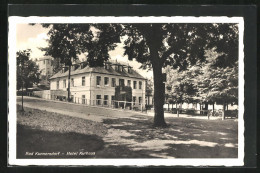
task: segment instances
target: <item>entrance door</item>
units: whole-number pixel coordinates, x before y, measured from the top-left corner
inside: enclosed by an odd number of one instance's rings
[[[104,105],[108,105],[108,95],[104,95]]]
[[[85,104],[85,95],[82,95],[82,104]]]

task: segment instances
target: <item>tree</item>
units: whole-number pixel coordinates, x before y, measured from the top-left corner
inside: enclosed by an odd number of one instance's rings
[[[212,57],[208,57],[208,63],[206,63],[203,69],[204,73],[197,79],[198,81],[198,86],[200,94],[203,100],[207,102],[216,102],[223,105],[223,119],[225,112],[225,108],[228,103],[237,104],[238,104],[238,61],[232,62],[232,66],[222,67],[217,67],[215,66],[216,58]]]
[[[155,112],[154,119],[154,126],[166,127],[166,123],[164,119],[164,112],[163,108],[164,100],[164,89],[162,68],[168,65],[175,69],[182,71],[197,63],[205,61],[204,50],[211,48],[216,47],[216,51],[223,53],[219,57],[216,65],[221,66],[229,66],[236,57],[237,44],[236,39],[232,39],[236,36],[237,29],[236,24],[150,24],[135,24],[91,24],[96,29],[91,29],[89,24],[84,25],[68,24],[59,27],[60,29],[52,29],[49,33],[51,37],[50,46],[54,51],[47,51],[54,57],[63,57],[60,55],[68,56],[68,58],[74,57],[78,50],[84,52],[88,52],[88,61],[90,66],[97,65],[102,66],[104,61],[109,58],[108,52],[116,47],[116,43],[120,43],[120,37],[126,37],[124,44],[125,53],[130,61],[134,59],[143,64],[142,68],[153,69],[154,85],[154,108]],[[76,40],[76,46],[70,46]],[[69,41],[71,44],[63,44]],[[71,49],[73,53],[69,56]],[[70,36],[66,36],[67,32]],[[95,37],[93,33],[97,33]],[[63,39],[65,34],[65,39]],[[57,46],[52,46],[56,44]],[[52,48],[57,47],[57,49]],[[227,57],[232,56],[232,58]]]
[[[30,54],[31,50],[27,49],[27,50],[18,51],[16,54],[17,62],[17,90],[21,89],[23,87],[27,90],[28,88],[33,86],[33,84],[38,84],[40,80],[40,74],[39,69],[35,62],[32,60],[30,60]]]
[[[218,60],[219,54],[214,49],[204,51],[206,58],[204,62],[200,63],[200,65],[193,66],[185,71],[178,73],[174,70],[170,68],[166,68],[165,70],[168,75],[168,80],[166,84],[166,88],[170,86],[170,90],[166,90],[168,94],[173,96],[178,103],[184,101],[186,102],[193,101],[206,104],[204,105],[207,110],[207,105],[211,103],[214,105],[215,101],[216,102],[223,105],[223,109],[225,112],[225,106],[229,103],[234,104],[238,104],[238,59],[234,59],[232,63],[230,62],[228,66],[223,67],[222,63],[220,67],[215,64]]]
[[[196,83],[195,79],[197,75],[199,75],[200,70],[197,70],[201,67],[195,66],[188,67],[185,71],[177,72],[179,71],[168,66],[164,70],[167,75],[166,90],[167,95],[169,96],[169,102],[174,103],[178,103],[183,104],[184,102],[191,103],[197,102],[197,86],[194,84]]]
[[[40,50],[45,51],[45,55],[49,55],[53,57],[54,61],[55,70],[60,70],[62,65],[67,66],[69,71],[68,76],[68,99],[70,99],[70,77],[72,62],[78,60],[78,56],[82,53],[87,53],[87,61],[89,66],[103,66],[103,62],[109,59],[108,52],[116,47],[116,42],[119,42],[113,38],[119,39],[119,35],[118,35],[116,30],[112,30],[114,28],[106,24],[105,25],[83,24],[42,24],[43,27],[51,27],[48,33],[49,37],[48,43],[48,47],[42,48]],[[101,27],[103,32],[99,32]],[[115,28],[119,28],[116,25]],[[114,34],[117,37],[113,37]],[[65,66],[65,70],[67,70]]]
[[[70,78],[72,62],[78,59],[78,56],[81,52],[81,48],[80,50],[79,44],[82,44],[87,47],[88,41],[92,39],[92,35],[91,32],[86,32],[89,31],[90,25],[70,24],[54,24],[52,25],[46,24],[41,25],[44,27],[51,27],[48,33],[49,37],[48,43],[48,47],[40,49],[43,51],[45,51],[45,55],[49,55],[53,57],[54,59],[54,69],[55,71],[60,70],[62,65],[67,66],[68,66],[68,72],[69,70],[68,79],[68,96],[67,98],[69,102],[70,100]],[[83,32],[88,34],[83,35],[78,33],[82,33]],[[62,67],[66,69],[67,71],[67,67]],[[84,41],[84,43],[81,42]]]
[[[26,92],[28,88],[33,86],[33,84],[35,84],[39,83],[40,79],[39,80],[40,73],[38,67],[34,61],[30,60],[30,54],[31,50],[30,49],[24,50],[16,52],[17,64],[17,90],[22,89],[22,111],[24,111],[23,104],[23,96],[24,92],[23,90],[25,86]]]

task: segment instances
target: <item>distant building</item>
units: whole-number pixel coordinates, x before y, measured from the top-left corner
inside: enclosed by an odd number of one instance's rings
[[[41,79],[39,84],[38,85],[45,88],[49,88],[49,79],[51,75],[52,77],[53,71],[53,58],[48,56],[44,57],[42,57],[37,60],[36,59],[36,64],[38,65],[40,72],[40,79]]]
[[[74,102],[85,104],[98,105],[107,105],[111,104],[114,99],[115,101],[115,90],[116,86],[121,86],[119,87],[127,86],[132,88],[132,104],[136,105],[134,104],[145,106],[145,97],[146,79],[138,73],[130,66],[126,64],[115,62],[106,62],[103,67],[90,67],[84,62],[78,64],[74,64],[71,69],[71,79],[70,85],[71,97]],[[53,75],[50,79],[50,91],[51,95],[57,95],[67,97],[68,79],[68,67],[64,67],[61,71]]]
[[[44,57],[42,57],[37,60],[36,62],[39,67],[39,69],[41,73],[41,75],[48,76],[52,75],[53,71],[53,67],[52,62],[53,64],[53,58],[48,56]]]

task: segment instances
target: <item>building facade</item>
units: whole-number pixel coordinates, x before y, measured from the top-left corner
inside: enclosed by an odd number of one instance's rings
[[[111,105],[114,100],[115,102],[115,88],[118,86],[127,86],[132,88],[132,104],[145,106],[145,97],[146,79],[134,70],[131,66],[120,63],[116,63],[106,62],[103,67],[88,67],[85,62],[78,64],[74,64],[71,69],[70,90],[71,97],[74,102],[85,104],[98,105],[100,104],[105,105]],[[68,68],[64,66],[63,70],[54,75],[50,79],[50,89],[51,93],[62,93],[63,90],[63,96],[67,98],[68,78]]]

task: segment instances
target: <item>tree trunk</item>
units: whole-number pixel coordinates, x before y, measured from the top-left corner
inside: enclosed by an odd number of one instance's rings
[[[180,103],[180,106],[179,113],[182,113],[182,104],[184,103]]]
[[[208,103],[205,103],[205,110],[208,110]]]
[[[24,111],[23,102],[23,94],[24,96],[23,92],[23,89],[24,83],[22,79],[22,111]]]
[[[165,127],[166,125],[164,118],[164,112],[163,108],[164,102],[164,91],[165,89],[163,83],[162,66],[158,63],[159,64],[155,63],[153,65],[154,84],[154,126],[159,127]]]
[[[208,103],[206,101],[205,106],[205,110],[207,110],[208,110]],[[207,115],[207,112],[205,111],[204,114],[205,115]]]
[[[71,65],[69,65],[69,69],[68,80],[68,90],[67,90],[68,92],[68,96],[67,101],[70,102],[70,83],[71,69]]]
[[[225,103],[223,103],[223,109],[222,116],[222,120],[226,119],[225,118]]]

